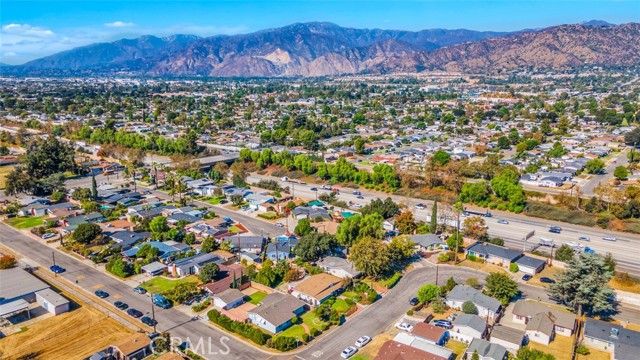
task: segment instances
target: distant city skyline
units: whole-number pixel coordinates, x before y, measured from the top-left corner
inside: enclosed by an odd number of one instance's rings
[[[0,63],[17,64],[65,50],[98,42],[109,42],[124,38],[132,38],[147,34],[162,36],[174,34],[192,34],[202,36],[246,33],[283,26],[298,22],[325,21],[346,27],[409,30],[413,31],[432,28],[509,31],[581,22],[596,19],[618,24],[640,20],[640,2],[632,0],[584,1],[518,0],[506,1],[398,1],[384,0],[372,1],[239,1],[148,1],[3,1],[0,10]]]

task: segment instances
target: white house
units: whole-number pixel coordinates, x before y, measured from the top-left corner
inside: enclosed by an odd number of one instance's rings
[[[450,332],[450,337],[455,340],[469,344],[474,339],[480,339],[484,338],[487,332],[487,322],[482,318],[477,315],[471,314],[459,314],[453,322],[453,327]]]
[[[228,310],[238,306],[244,303],[244,294],[239,290],[234,288],[230,288],[219,293],[214,295],[213,300],[214,305],[219,308],[224,310]]]
[[[248,312],[249,320],[254,324],[274,334],[278,333],[286,329],[292,325],[292,317],[300,315],[304,312],[306,304],[302,301],[293,296],[287,295],[280,293],[273,293],[268,295],[261,301],[260,305]]]
[[[467,301],[472,301],[478,310],[478,315],[485,318],[488,317],[494,320],[498,318],[501,307],[501,303],[497,300],[484,294],[480,291],[468,286],[462,285],[456,285],[446,297],[446,303],[449,307],[460,310],[462,309],[462,304]]]

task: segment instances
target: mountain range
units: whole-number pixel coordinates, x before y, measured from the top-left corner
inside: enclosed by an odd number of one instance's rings
[[[203,38],[191,35],[175,35],[167,37],[144,36],[134,39],[124,39],[109,43],[99,43],[73,49],[32,61],[18,66],[2,67],[2,73],[9,75],[68,75],[126,73],[134,75],[161,76],[264,77],[287,76],[319,76],[362,73],[418,72],[426,70],[437,70],[475,72],[492,72],[523,69],[542,70],[561,70],[585,66],[632,66],[640,64],[636,56],[640,51],[640,23],[617,25],[598,20],[592,20],[578,25],[566,25],[514,32],[484,32],[461,29],[456,30],[436,29],[413,31],[347,28],[325,22],[297,23],[288,26],[233,36],[215,36]]]

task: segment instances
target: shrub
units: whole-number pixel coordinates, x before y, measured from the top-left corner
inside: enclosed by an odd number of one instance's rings
[[[465,281],[465,285],[467,285],[474,288],[478,289],[480,285],[478,279],[474,277],[470,278],[469,278]]]
[[[408,310],[406,314],[409,316],[413,316],[414,312],[411,308],[410,310]]]
[[[435,314],[442,314],[446,311],[447,307],[443,297],[438,297],[432,301],[431,304],[432,309]]]
[[[296,324],[300,321],[299,320],[298,316],[293,316],[292,320],[291,318],[291,322],[292,324]]]
[[[271,346],[275,349],[276,349],[280,351],[288,351],[292,350],[296,348],[298,344],[296,338],[292,337],[291,337],[279,336],[281,337],[277,337],[272,343]]]
[[[274,220],[279,218],[278,214],[277,214],[274,212],[269,212],[265,213],[262,213],[258,214],[258,216],[267,220]]]
[[[398,282],[401,279],[402,275],[398,272],[396,272],[389,278],[385,280],[385,286],[390,289],[391,288],[393,288]]]
[[[0,269],[6,269],[13,268],[16,264],[16,258],[10,255],[5,255],[1,257],[0,258]]]
[[[576,353],[582,355],[589,355],[590,353],[589,349],[584,345],[579,345],[576,349]]]
[[[609,218],[605,217],[599,217],[596,222],[597,222],[597,225],[602,228],[605,229],[609,226],[610,220]]]
[[[301,338],[303,342],[308,343],[310,338],[310,335],[305,333],[304,333]]]
[[[477,257],[476,256],[472,254],[468,254],[467,257],[468,260],[475,262],[477,261]]]
[[[310,331],[310,336],[314,337],[314,338],[318,336],[319,334],[320,336],[320,331],[316,328],[311,328]]]
[[[511,272],[515,273],[519,271],[519,267],[518,264],[515,263],[511,263],[509,268],[510,272]]]
[[[217,310],[213,309],[208,312],[207,315],[210,321],[220,326],[226,330],[243,336],[257,344],[264,345],[269,340],[271,340],[271,336],[265,333],[261,330],[248,324],[232,320],[227,316],[222,314]]]
[[[478,310],[474,303],[470,301],[465,301],[462,305],[462,311],[466,314],[477,314],[478,312]]]
[[[211,305],[211,299],[209,298],[208,297],[205,301],[199,304],[192,306],[192,310],[195,312],[199,312],[207,308],[207,307]]]
[[[446,252],[439,254],[438,259],[439,262],[447,262],[451,260],[450,254],[449,252]]]

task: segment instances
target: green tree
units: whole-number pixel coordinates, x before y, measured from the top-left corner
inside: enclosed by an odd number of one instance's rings
[[[471,357],[471,360],[480,360],[480,356],[476,350],[475,349]]]
[[[299,220],[297,225],[294,230],[294,233],[298,235],[299,236],[304,236],[313,232],[313,229],[310,224],[310,220],[308,219],[302,219],[300,220]]]
[[[358,238],[362,216],[357,215],[349,218],[344,219],[340,224],[336,233],[336,238],[339,244],[343,246],[350,247],[355,243]]]
[[[316,261],[321,257],[329,253],[338,246],[337,242],[334,236],[327,234],[317,233],[313,232],[303,236],[295,246],[294,251],[297,256],[304,261],[311,262]]]
[[[518,294],[518,287],[517,283],[508,276],[508,275],[496,272],[492,272],[487,276],[486,281],[487,294],[499,300],[504,304],[506,304],[514,297]]]
[[[97,201],[98,199],[98,194],[97,185],[95,177],[95,175],[92,175],[91,194],[91,198],[93,201]]]
[[[219,245],[215,238],[211,236],[209,236],[204,239],[202,244],[201,247],[201,252],[204,253],[209,253],[219,249]]]
[[[409,237],[405,236],[399,236],[392,239],[389,245],[389,254],[391,258],[394,262],[401,262],[405,260],[410,258],[415,252],[415,244]]]
[[[589,160],[585,165],[585,171],[590,174],[595,174],[599,173],[604,169],[605,165],[605,164],[601,159],[597,158],[595,159]]]
[[[614,171],[614,175],[617,179],[622,180],[627,179],[629,176],[629,172],[626,167],[622,166],[617,166]]]
[[[201,267],[200,272],[198,275],[198,279],[204,283],[208,283],[215,279],[216,276],[219,271],[219,267],[217,264],[213,263],[208,263]]]
[[[475,304],[471,301],[465,301],[462,305],[462,309],[463,313],[468,314],[472,314],[476,315],[478,314],[478,310]]]
[[[155,234],[161,234],[166,232],[169,231],[169,227],[167,222],[167,218],[163,216],[158,216],[154,218],[149,222],[149,229]]]
[[[417,296],[419,301],[424,304],[428,304],[433,300],[440,295],[442,289],[438,286],[433,284],[426,284],[421,287],[418,291]]]
[[[605,256],[604,261],[604,263],[608,270],[613,274],[615,274],[615,271],[617,263],[615,259],[611,253],[607,253]]]
[[[555,255],[555,259],[563,262],[567,262],[572,259],[573,259],[575,255],[575,251],[569,246],[565,244],[563,244],[557,250]]]
[[[444,287],[443,286],[443,291],[447,293],[453,289],[457,284],[457,283],[453,277],[449,277]]]
[[[580,314],[585,313],[590,316],[599,315],[605,317],[611,315],[615,308],[616,304],[614,291],[609,287],[608,283],[612,277],[613,273],[605,262],[603,257],[597,254],[582,253],[568,261],[566,268],[557,275],[557,283],[550,286],[550,294],[558,299],[564,304],[572,308]]]
[[[102,233],[102,231],[99,225],[92,223],[84,223],[80,224],[72,234],[73,239],[77,242],[83,244],[88,244],[91,242]]]
[[[390,258],[388,246],[382,241],[372,237],[362,237],[350,248],[350,258],[353,262],[356,268],[361,271],[364,275],[377,278],[385,272],[389,267]]]
[[[477,216],[472,216],[465,219],[463,223],[463,232],[464,236],[470,237],[477,240],[486,240],[488,237],[488,232],[485,220],[481,217]]]
[[[526,346],[519,348],[515,360],[554,360],[556,359],[553,355],[544,353],[540,350],[532,349]]]
[[[437,201],[434,201],[433,208],[432,206],[432,211],[430,221],[430,232],[434,234],[437,232],[437,218],[438,214],[437,205]]]
[[[365,140],[359,137],[354,140],[354,148],[356,153],[359,154],[364,154],[365,152]]]
[[[431,160],[433,164],[439,165],[442,166],[446,165],[451,159],[451,157],[447,152],[440,150],[435,152]]]
[[[78,201],[87,201],[91,199],[91,192],[89,189],[85,188],[77,188],[71,193],[72,198]]]
[[[505,136],[500,136],[498,139],[498,147],[501,149],[506,149],[510,148],[511,144],[509,140],[510,139]]]

